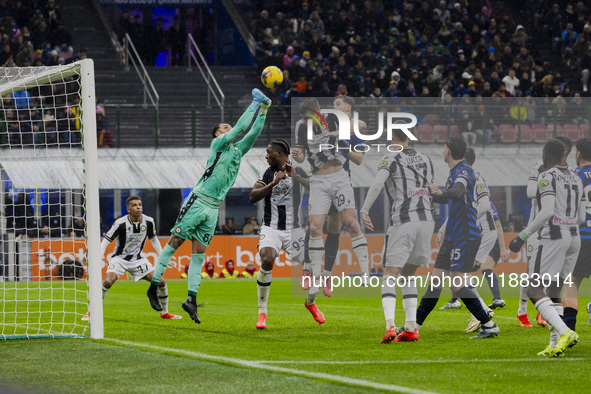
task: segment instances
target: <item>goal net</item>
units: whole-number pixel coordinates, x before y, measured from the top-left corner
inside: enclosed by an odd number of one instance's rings
[[[99,227],[96,143],[96,115],[93,60],[84,60],[66,66],[13,68],[0,68],[0,93],[2,98],[0,117],[0,339],[83,337],[101,338],[103,334],[102,319],[102,300],[100,294],[101,270],[99,253],[100,231]],[[81,319],[90,311],[90,321]]]

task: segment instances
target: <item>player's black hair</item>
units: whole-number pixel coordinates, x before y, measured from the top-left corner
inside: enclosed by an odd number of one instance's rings
[[[300,111],[301,113],[303,107],[305,107],[310,108],[319,112],[320,110],[320,106],[317,99],[312,97],[308,97],[303,100],[300,104]]]
[[[130,195],[126,200],[126,206],[128,206],[131,202],[135,200],[140,200],[141,202],[141,198],[137,195]]]
[[[591,138],[582,138],[577,141],[576,146],[577,151],[580,152],[581,158],[586,161],[591,161]]]
[[[554,138],[564,144],[564,148],[567,152],[567,156],[568,155],[571,153],[573,145],[572,141],[568,138],[564,136],[557,136],[559,137]]]
[[[217,123],[219,124],[215,124],[212,131],[212,137],[215,138],[216,138],[216,132],[217,132],[219,128],[221,123]]]
[[[475,161],[476,157],[474,149],[471,147],[467,147],[464,155],[464,159],[468,165],[472,166]]]
[[[345,103],[349,105],[350,105],[351,109],[350,108],[351,114],[354,110],[355,106],[355,102],[353,98],[348,96],[340,95],[335,98],[335,102],[338,99],[340,99]]]
[[[392,132],[395,137],[400,141],[403,142],[407,141],[409,137],[405,132],[400,129],[395,128]],[[408,123],[400,119],[397,120],[392,123],[395,124],[405,124]]]
[[[543,151],[546,156],[551,160],[552,160],[553,164],[559,164],[562,162],[562,158],[564,154],[565,147],[563,143],[556,139],[554,139],[547,142],[544,146]]]
[[[282,152],[287,156],[289,156],[290,152],[290,148],[289,144],[286,140],[279,138],[280,139],[275,139],[271,141],[270,145]]]
[[[451,155],[454,160],[459,160],[463,159],[466,152],[467,146],[465,141],[462,137],[456,136],[452,136],[447,139],[446,143],[446,147],[450,150]]]

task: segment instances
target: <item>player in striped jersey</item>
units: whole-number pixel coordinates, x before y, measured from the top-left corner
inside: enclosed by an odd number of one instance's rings
[[[325,247],[324,266],[322,274],[325,280],[323,288],[323,293],[328,297],[332,297],[331,281],[330,277],[339,248],[339,242],[343,221],[341,215],[333,203],[329,211],[327,227],[327,234],[325,242]],[[362,164],[365,152],[353,150],[357,146],[364,143],[353,131],[354,124],[351,122],[351,131],[350,138],[344,142],[350,147],[350,150],[340,150],[345,160],[343,168],[347,173],[351,183],[351,162],[358,166]],[[352,121],[355,103],[352,97],[345,96],[337,96],[334,101],[334,108],[345,113],[350,120]],[[367,131],[367,124],[363,121],[359,119],[358,124],[359,132],[363,134]]]
[[[546,171],[540,174],[538,181],[537,201],[539,210],[533,222],[510,242],[510,250],[517,253],[528,238],[537,232],[539,241],[533,253],[535,257],[528,265],[529,285],[527,293],[532,302],[551,328],[550,344],[538,354],[550,357],[557,357],[563,354],[566,349],[575,345],[578,341],[578,335],[562,321],[563,308],[560,294],[563,283],[570,277],[575,266],[580,247],[580,239],[577,224],[582,224],[585,219],[587,206],[582,183],[579,177],[562,164],[564,155],[564,144],[557,140],[551,140],[544,145],[543,160]],[[545,295],[542,278],[548,278],[553,281],[546,289]]]
[[[417,295],[416,284],[411,277],[419,266],[427,267],[431,251],[431,239],[434,229],[433,207],[427,184],[432,184],[434,180],[434,168],[431,158],[409,147],[408,137],[402,130],[393,130],[392,144],[401,145],[404,149],[400,152],[387,154],[378,164],[378,172],[367,194],[361,213],[362,220],[366,228],[373,231],[374,227],[368,212],[386,184],[386,192],[392,204],[391,214],[383,251],[383,260],[384,272],[381,290],[382,296],[382,305],[386,322],[386,331],[382,343],[417,341],[419,337],[416,321]],[[395,327],[396,285],[399,276],[406,278],[400,281],[403,298],[402,304],[405,314],[404,330],[397,335]]]
[[[310,227],[309,253],[312,271],[321,266],[324,253],[323,228],[331,206],[335,205],[351,237],[353,250],[358,260],[361,272],[365,275],[369,275],[369,259],[366,239],[361,230],[357,217],[354,194],[348,175],[343,168],[344,159],[338,149],[345,142],[338,140],[332,132],[337,130],[337,121],[327,115],[327,123],[319,125],[312,124],[312,138],[308,141],[308,111],[320,112],[319,102],[313,98],[307,98],[302,101],[300,107],[302,119],[296,123],[295,129],[296,139],[296,147],[302,149],[305,155],[303,160],[307,160],[311,167],[312,175],[310,179],[309,217]],[[315,303],[315,297],[309,296],[305,304],[308,308]]]
[[[487,224],[490,229],[495,228],[497,233],[497,239],[494,246],[487,257],[485,263],[481,268],[483,275],[487,280],[490,289],[493,295],[493,302],[488,307],[492,309],[501,308],[507,305],[501,296],[498,278],[496,274],[493,271],[499,261],[507,262],[509,258],[509,255],[506,248],[503,229],[498,212],[494,204],[491,201],[491,209],[487,214]]]
[[[538,212],[538,205],[536,199],[538,184],[538,178],[540,174],[546,170],[543,161],[539,161],[535,163],[530,172],[527,185],[527,195],[532,201],[528,225],[532,223]],[[527,293],[527,287],[520,285],[520,296],[517,317],[523,327],[532,327],[527,315],[527,304],[529,300]],[[560,136],[555,139],[564,144],[564,153],[561,165],[568,166],[567,159],[572,149],[572,142],[566,137]],[[528,262],[532,260],[533,256],[533,252],[538,242],[538,237],[529,237],[526,243],[526,255]],[[539,326],[545,327],[547,323],[539,312],[536,317],[536,321]]]
[[[205,256],[205,252],[213,236],[217,222],[219,206],[236,180],[242,158],[251,148],[262,131],[271,102],[259,89],[253,89],[252,93],[253,101],[240,118],[234,127],[226,123],[216,124],[212,131],[212,140],[205,172],[182,206],[168,243],[164,248],[158,260],[153,279],[147,294],[154,309],[158,310],[161,306],[156,296],[157,283],[164,273],[172,256],[187,238],[192,241],[192,247],[190,265],[188,272],[188,296],[182,307],[198,325],[201,321],[198,316],[196,299],[201,280],[201,270]],[[250,130],[240,141],[235,142],[252,124]]]
[[[578,290],[583,279],[591,277],[591,210],[588,204],[587,208],[585,220],[579,227],[581,242],[581,247],[575,267],[572,274],[572,284],[564,287],[563,293],[564,315],[563,319],[565,323],[571,330],[575,331],[576,325],[576,318],[579,307]],[[583,193],[587,200],[587,205],[591,199],[591,138],[582,138],[576,144],[577,153],[576,157],[578,168],[576,172],[583,184]]]
[[[282,139],[276,139],[271,142],[267,149],[266,159],[269,166],[262,171],[250,194],[250,202],[255,203],[264,199],[264,215],[258,248],[261,259],[261,268],[257,276],[257,288],[259,311],[256,329],[266,329],[268,297],[272,278],[272,271],[274,263],[281,249],[289,253],[294,261],[302,261],[301,255],[292,255],[292,235],[298,235],[294,227],[302,231],[293,212],[293,191],[298,185],[299,178],[289,163],[290,148],[288,142]],[[299,251],[303,252],[304,248],[300,246]],[[325,321],[320,319],[319,324]],[[318,315],[323,316],[319,310]]]
[[[126,273],[131,274],[136,282],[140,279],[151,281],[153,277],[154,268],[150,262],[143,256],[142,252],[147,238],[149,238],[157,254],[160,255],[162,248],[156,235],[155,222],[152,218],[143,214],[143,205],[140,197],[135,194],[127,198],[126,203],[128,214],[116,220],[101,242],[101,256],[103,256],[108,246],[112,241],[116,240],[116,245],[108,264],[106,275],[102,288],[104,298],[109,290],[119,277]],[[182,317],[168,312],[168,289],[165,281],[162,277],[157,284],[157,296],[162,306],[161,317],[165,319],[181,319]],[[87,313],[82,319],[87,321],[89,317]]]
[[[444,150],[444,159],[450,168],[450,172],[446,185],[446,189],[442,191],[434,184],[427,185],[434,202],[447,203],[449,208],[449,217],[442,245],[436,259],[429,288],[423,297],[417,310],[417,324],[419,329],[436,304],[440,296],[445,277],[452,278],[452,289],[464,303],[469,311],[481,322],[483,329],[473,338],[477,339],[498,336],[500,330],[490,318],[482,306],[473,290],[465,286],[463,277],[459,286],[453,283],[453,278],[462,277],[465,273],[474,272],[474,263],[481,240],[481,232],[478,226],[474,192],[476,179],[473,171],[464,160],[466,149],[466,142],[460,137],[452,136],[446,142]]]

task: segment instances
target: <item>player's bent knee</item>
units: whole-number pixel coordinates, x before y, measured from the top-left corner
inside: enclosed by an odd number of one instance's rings
[[[159,280],[158,287],[160,287],[161,288],[166,286],[166,282],[165,282],[164,278],[162,278]]]

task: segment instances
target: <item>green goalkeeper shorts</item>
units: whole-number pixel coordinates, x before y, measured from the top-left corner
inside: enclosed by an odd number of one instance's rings
[[[183,205],[179,213],[175,226],[171,229],[171,233],[183,239],[196,240],[202,244],[208,246],[214,234],[216,228],[218,216],[218,211],[219,207],[208,204],[191,192],[189,197]]]

